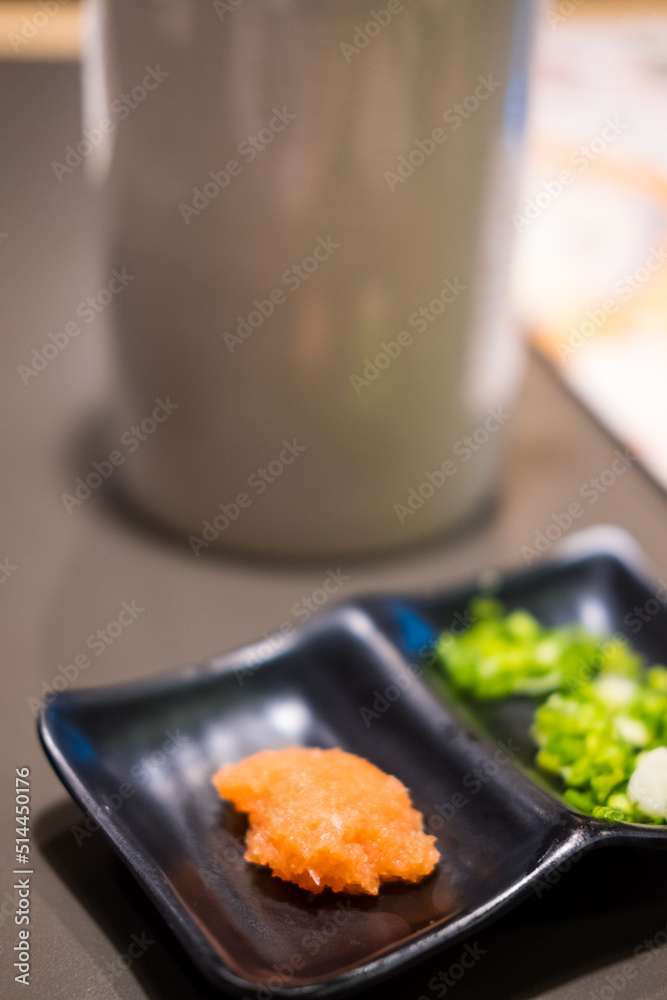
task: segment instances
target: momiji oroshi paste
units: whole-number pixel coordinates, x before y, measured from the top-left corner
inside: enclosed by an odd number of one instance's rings
[[[224,767],[214,775],[213,782],[221,797],[232,801],[239,811],[248,813],[250,825],[247,836],[246,860],[270,867],[275,875],[318,894],[326,888],[340,892],[377,894],[381,883],[394,880],[418,881],[431,872],[440,858],[432,836],[424,834],[421,814],[413,808],[407,789],[396,777],[388,775],[364,759],[338,749],[292,747],[279,750],[261,751],[233,765]]]

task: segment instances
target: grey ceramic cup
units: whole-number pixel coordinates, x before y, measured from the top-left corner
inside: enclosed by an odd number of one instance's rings
[[[112,306],[123,395],[116,412],[118,438],[135,426],[145,435],[119,472],[134,500],[187,539],[195,556],[217,545],[270,554],[303,556],[369,552],[415,542],[456,526],[490,497],[496,485],[520,365],[516,326],[508,306],[508,270],[522,126],[532,4],[522,0],[194,0],[94,0],[89,12],[86,99],[91,171],[109,205],[109,266],[128,277]]]

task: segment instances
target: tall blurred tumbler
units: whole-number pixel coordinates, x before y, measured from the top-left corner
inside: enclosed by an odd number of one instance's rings
[[[495,489],[519,366],[519,346],[507,296],[532,6],[528,0],[139,0],[93,0],[86,58],[84,98],[88,123],[105,134],[89,159],[109,203],[109,266],[126,277],[112,304],[124,398],[117,406],[117,431],[143,424],[145,440],[120,470],[130,495],[159,521],[181,532],[197,555],[215,545],[290,556],[359,553],[407,544],[460,524],[487,502]]]

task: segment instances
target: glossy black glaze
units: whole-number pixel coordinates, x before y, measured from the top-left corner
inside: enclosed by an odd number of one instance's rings
[[[428,648],[439,631],[461,620],[477,585],[430,597],[376,597],[335,609],[267,650],[261,644],[154,681],[108,689],[62,693],[41,715],[39,736],[54,767],[73,797],[104,831],[205,974],[221,987],[262,996],[334,995],[359,989],[432,951],[453,944],[518,901],[538,881],[582,851],[604,843],[667,846],[666,828],[604,823],[573,813],[532,767],[533,746],[528,730],[532,705],[524,698],[483,705],[457,700],[428,662]],[[436,834],[442,862],[421,885],[385,885],[377,898],[331,894],[313,896],[242,860],[244,821],[220,801],[209,780],[217,767],[262,749],[298,744],[341,748],[362,755],[406,783],[429,831]],[[655,662],[667,648],[667,616],[661,608],[634,638],[624,619],[653,594],[641,571],[611,552],[576,555],[504,578],[499,592],[509,607],[526,606],[546,622],[594,621],[612,632],[622,630]]]

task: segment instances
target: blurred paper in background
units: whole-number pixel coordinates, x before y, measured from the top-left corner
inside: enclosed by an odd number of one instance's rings
[[[532,122],[523,195],[514,222],[518,233],[517,298],[531,341],[552,363],[570,387],[596,415],[638,457],[663,487],[667,487],[667,12],[633,16],[595,16],[600,5],[565,1],[547,8],[541,18],[532,103]]]

